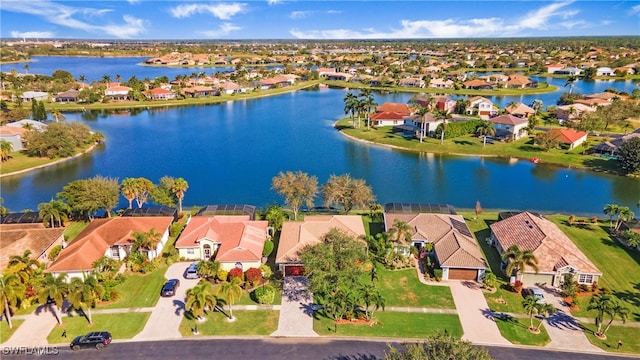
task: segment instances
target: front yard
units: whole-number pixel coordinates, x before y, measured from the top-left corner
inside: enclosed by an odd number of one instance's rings
[[[167,267],[164,265],[147,274],[138,274],[128,273],[125,281],[113,288],[119,293],[119,299],[112,302],[101,304],[96,307],[99,309],[125,308],[146,307],[154,307],[160,296],[160,291],[163,285],[166,280],[164,276]]]
[[[93,325],[90,325],[84,316],[64,316],[62,326],[56,326],[48,336],[47,341],[51,344],[69,343],[76,337],[94,331],[109,331],[115,341],[122,339],[130,339],[139,333],[144,327],[151,313],[148,312],[144,313],[129,313],[107,314],[93,314]],[[66,330],[66,338],[61,336]]]
[[[24,321],[25,320],[19,319],[12,319],[12,329],[9,329],[9,327],[6,321],[3,316],[2,322],[1,320],[0,323],[0,344],[6,342]]]
[[[279,311],[260,310],[250,311],[237,310],[239,311],[232,311],[236,320],[233,322],[228,322],[223,314],[217,311],[211,311],[205,316],[207,321],[201,322],[197,322],[188,316],[183,317],[179,329],[180,333],[185,337],[194,337],[193,330],[197,329],[202,336],[220,336],[243,335],[265,336],[269,335],[277,330],[279,317]]]
[[[390,270],[384,269],[381,265],[377,264],[378,270],[378,279],[376,284],[386,301],[386,306],[409,307],[434,308],[441,309],[456,309],[451,292],[448,286],[426,285],[420,282],[415,268],[400,270]]]
[[[535,334],[528,330],[530,323],[529,318],[509,317],[502,317],[494,319],[499,329],[502,336],[513,344],[537,346],[544,346],[550,342],[551,340],[544,326],[544,322],[539,328],[540,332],[539,334]],[[539,320],[534,318],[534,327],[538,324]]]

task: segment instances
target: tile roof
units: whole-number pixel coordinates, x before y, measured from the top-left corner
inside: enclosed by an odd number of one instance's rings
[[[376,108],[376,112],[393,112],[402,113],[408,115],[412,112],[407,104],[400,103],[396,103],[386,102],[381,105],[380,105]]]
[[[554,134],[554,138],[561,143],[567,143],[572,144],[584,138],[588,135],[587,132],[577,131],[573,129],[563,129],[557,128],[549,130],[549,133]]]
[[[31,250],[33,259],[37,258],[54,244],[62,241],[63,237],[64,228],[47,228],[40,222],[35,224],[0,224],[0,255],[0,270],[6,268],[10,256],[15,255],[23,255],[25,250]]]
[[[385,228],[390,230],[395,220],[406,222],[414,228],[414,232],[412,236],[412,240],[423,240],[434,243],[434,249],[442,267],[457,268],[486,268],[488,267],[479,245],[468,228],[462,216],[458,215],[429,213],[407,214],[385,213]]]
[[[583,273],[602,274],[599,270],[555,224],[544,218],[536,216],[528,212],[524,212],[489,225],[501,248],[506,250],[513,245],[517,245],[522,250],[532,250],[538,261],[539,273],[551,273],[564,266],[570,266]],[[525,272],[532,272],[530,269]]]
[[[203,239],[207,239],[220,244],[216,256],[216,260],[222,262],[251,261],[261,260],[263,248],[266,240],[268,223],[267,221],[252,221],[248,215],[231,215],[227,216],[193,216],[175,244],[175,248],[186,248],[199,247],[199,242]]]
[[[361,216],[355,215],[319,215],[317,216],[305,216],[304,221],[287,221],[283,225],[276,257],[276,263],[295,262],[299,262],[299,253],[304,247],[319,243],[324,235],[334,228],[342,231],[354,237],[366,235]]]
[[[381,112],[377,112],[371,115],[370,118],[372,120],[402,120],[408,115],[405,113],[401,113],[390,111],[385,111]]]
[[[510,114],[520,114],[524,115],[531,114],[535,113],[535,110],[528,106],[522,103],[517,103],[510,106],[508,106],[504,109]]]
[[[94,219],[85,230],[80,233],[77,238],[62,251],[56,260],[46,271],[57,272],[91,270],[93,262],[102,257],[111,246],[131,244],[135,241],[132,234],[136,232],[147,232],[153,229],[162,234],[166,231],[173,221],[173,217],[114,217],[103,219]]]
[[[506,114],[489,119],[490,122],[494,123],[510,125],[516,126],[515,125],[525,124],[529,122],[527,119],[517,117],[510,114]]]

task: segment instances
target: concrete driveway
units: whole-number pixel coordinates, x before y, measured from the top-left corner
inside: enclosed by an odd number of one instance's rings
[[[184,307],[186,296],[186,291],[196,285],[200,279],[184,279],[184,272],[191,262],[180,262],[172,265],[168,268],[165,274],[165,279],[180,279],[180,285],[173,297],[161,297],[154,308],[152,313],[144,328],[139,334],[134,337],[134,340],[154,340],[177,339],[182,337],[179,331],[179,326],[184,314]],[[161,289],[159,287],[158,295]]]
[[[292,276],[284,278],[283,289],[283,293],[277,330],[270,336],[281,337],[317,337],[318,335],[313,329],[313,296],[307,289],[307,278],[302,276]]]

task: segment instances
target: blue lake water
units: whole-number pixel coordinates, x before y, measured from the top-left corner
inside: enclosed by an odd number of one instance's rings
[[[353,177],[364,178],[373,188],[379,202],[415,202],[448,203],[457,207],[472,208],[478,199],[484,208],[543,210],[580,214],[601,213],[605,203],[616,203],[634,207],[640,196],[640,180],[507,159],[418,154],[362,143],[348,139],[333,128],[332,124],[343,115],[344,90],[320,89],[298,91],[283,95],[211,105],[144,110],[133,113],[126,111],[115,114],[81,113],[66,114],[68,121],[83,121],[106,136],[106,146],[80,158],[22,175],[3,178],[0,185],[6,207],[14,211],[37,207],[38,203],[48,201],[70,181],[98,174],[118,178],[143,176],[156,182],[164,175],[186,178],[190,186],[185,198],[185,206],[230,203],[246,203],[262,206],[283,201],[270,188],[271,180],[279,171],[300,170],[317,176],[321,184],[332,174],[350,173]],[[376,101],[407,102],[409,94],[394,93],[386,95],[376,94]]]

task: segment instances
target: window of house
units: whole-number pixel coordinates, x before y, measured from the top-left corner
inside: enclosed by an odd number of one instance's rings
[[[578,283],[583,284],[592,284],[593,282],[593,275],[585,274],[579,274],[578,279]]]
[[[191,248],[188,248],[187,250],[187,254],[190,254],[191,255],[195,253],[195,249]]]
[[[119,260],[119,248],[116,246],[112,247],[111,248],[111,257],[114,258],[118,258]]]

